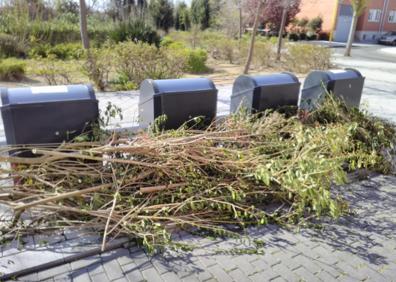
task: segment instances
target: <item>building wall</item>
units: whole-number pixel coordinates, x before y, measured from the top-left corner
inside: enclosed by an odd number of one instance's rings
[[[379,21],[380,22],[370,22],[368,21],[369,11],[371,9],[378,9],[382,11],[383,11],[385,2],[385,0],[372,0],[374,1],[369,1],[369,3],[368,7],[365,11],[360,17],[358,22],[357,29],[359,31],[363,30],[366,31],[377,31],[379,32],[380,30],[382,19],[384,15],[383,12]]]
[[[337,0],[301,0],[300,13],[295,16],[299,19],[306,18],[311,19],[316,17],[321,16],[323,20],[323,31],[328,32],[332,30],[334,22],[335,11],[337,2]]]
[[[385,19],[383,27],[383,31],[396,31],[396,23],[389,23],[388,19],[389,17],[389,12],[393,10],[394,11],[396,11],[396,0],[389,0],[388,7],[385,17]]]
[[[396,23],[389,23],[389,14],[392,10],[396,11],[396,0],[372,0],[363,15],[359,18],[356,35],[356,39],[360,41],[370,42],[374,42],[378,40],[381,35],[389,31],[396,31]],[[378,22],[368,22],[369,12],[370,9],[379,9],[382,11],[380,21]]]
[[[358,21],[356,32],[356,39],[360,41],[373,42],[377,41],[381,35],[389,31],[396,31],[396,23],[389,23],[389,12],[392,10],[396,11],[396,0],[371,0],[368,7],[360,17]],[[305,18],[311,19],[318,16],[321,16],[323,20],[323,31],[327,32],[331,32],[338,19],[338,14],[336,19],[335,19],[338,3],[349,4],[351,0],[302,0],[300,7],[301,11],[296,17],[300,19]],[[382,11],[381,17],[378,22],[369,22],[368,19],[370,9],[378,9]]]

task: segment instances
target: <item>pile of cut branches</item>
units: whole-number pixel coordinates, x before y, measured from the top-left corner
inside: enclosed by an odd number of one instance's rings
[[[322,108],[308,117],[304,124],[295,116],[287,117],[276,112],[257,116],[238,114],[228,117],[204,131],[182,128],[178,130],[161,132],[145,131],[132,136],[114,133],[105,140],[94,142],[77,142],[65,143],[56,148],[39,146],[22,148],[35,154],[36,158],[12,157],[7,154],[20,148],[2,148],[0,161],[15,164],[1,169],[2,180],[13,180],[17,184],[1,187],[2,203],[14,209],[14,218],[1,229],[3,234],[28,234],[67,227],[91,227],[103,234],[103,241],[122,235],[140,239],[150,252],[170,243],[173,230],[182,228],[188,230],[206,230],[219,235],[232,235],[235,229],[229,227],[244,227],[250,225],[263,225],[270,221],[282,224],[299,222],[303,218],[327,215],[336,218],[346,210],[347,206],[340,195],[336,195],[331,191],[332,184],[341,184],[347,181],[347,172],[359,168],[368,168],[386,172],[390,165],[380,152],[393,144],[395,132],[391,125],[356,111],[351,111],[330,98]]]

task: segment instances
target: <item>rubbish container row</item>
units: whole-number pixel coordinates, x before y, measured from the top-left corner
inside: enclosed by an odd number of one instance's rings
[[[10,145],[57,143],[70,140],[85,131],[93,121],[99,117],[98,102],[91,86],[83,85],[63,86],[0,89],[2,102],[1,110],[7,142]],[[297,77],[289,72],[267,75],[248,76],[244,75],[237,78],[234,84],[231,97],[231,112],[236,112],[239,108],[243,107],[252,112],[258,112],[283,106],[298,106],[304,110],[311,110],[315,108],[327,91],[341,98],[351,107],[359,107],[364,82],[364,78],[358,71],[351,69],[331,71],[315,71],[309,74],[305,82],[300,96],[300,83]],[[206,125],[213,121],[216,116],[218,91],[211,79],[201,78],[196,79],[146,80],[141,84],[139,106],[140,127],[146,128],[157,118],[164,115],[166,118],[163,125],[165,129],[174,129],[197,117],[203,117],[203,121]]]

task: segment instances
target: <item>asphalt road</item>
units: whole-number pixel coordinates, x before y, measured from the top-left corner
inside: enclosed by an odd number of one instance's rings
[[[346,68],[354,68],[360,71],[366,78],[362,99],[362,108],[367,109],[370,113],[390,120],[396,123],[396,47],[390,47],[375,45],[358,45],[353,48],[351,57],[343,57],[343,48],[334,48],[333,62],[339,67]]]

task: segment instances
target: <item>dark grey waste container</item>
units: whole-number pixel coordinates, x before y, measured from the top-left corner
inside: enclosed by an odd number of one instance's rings
[[[309,74],[305,80],[300,98],[299,105],[300,109],[311,111],[317,107],[324,97],[327,91],[344,100],[347,106],[359,108],[365,79],[358,70],[350,69],[346,69],[344,70],[314,71]]]
[[[71,85],[69,86],[57,86],[20,88],[0,89],[1,93],[2,105],[1,109],[7,144],[12,145],[41,144],[46,144],[59,143],[70,140],[79,135],[90,128],[90,123],[96,121],[99,114],[98,105],[93,88],[87,85]]]
[[[236,112],[241,106],[253,112],[259,112],[268,109],[275,109],[284,106],[297,106],[300,87],[300,83],[297,77],[290,73],[280,73],[268,75],[249,76],[245,75],[239,76],[234,83],[231,98],[231,112]]]
[[[177,129],[185,123],[196,117],[204,117],[203,125],[207,125],[213,121],[216,116],[217,102],[217,90],[214,84],[211,80],[204,78],[196,78],[192,79],[148,80],[143,81],[140,88],[139,111],[140,126],[144,128],[148,127],[156,118],[166,115],[166,121],[161,125],[165,129]]]

